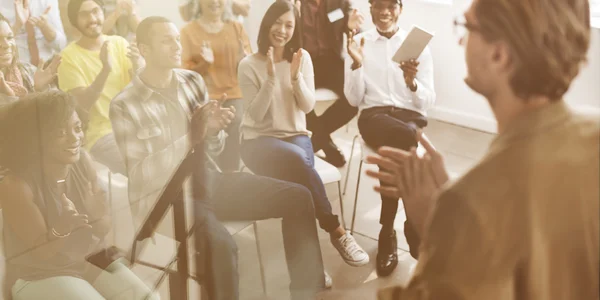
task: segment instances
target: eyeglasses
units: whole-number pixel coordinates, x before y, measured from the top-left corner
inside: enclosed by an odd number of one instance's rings
[[[465,40],[468,36],[469,32],[474,31],[479,31],[479,28],[467,22],[466,17],[463,16],[455,18],[453,25],[454,23],[454,33],[457,38],[458,38],[459,44],[463,45]]]

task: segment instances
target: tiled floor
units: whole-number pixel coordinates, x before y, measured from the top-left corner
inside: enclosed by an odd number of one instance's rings
[[[322,293],[318,298],[329,300],[373,299],[377,288],[391,285],[407,283],[411,269],[417,262],[409,255],[406,240],[399,234],[400,264],[392,275],[386,278],[378,278],[375,272],[374,260],[377,252],[377,239],[380,227],[379,223],[380,197],[372,189],[376,181],[363,175],[360,184],[355,237],[371,256],[371,262],[367,267],[353,268],[344,263],[337,252],[330,243],[328,235],[323,231],[319,232],[322,251],[326,269],[334,280],[334,289]],[[268,293],[266,297],[262,291],[254,232],[251,225],[234,236],[240,250],[239,259],[241,300],[270,299],[284,300],[289,299],[287,287],[289,282],[282,244],[280,220],[259,221],[259,235],[262,247]],[[450,172],[460,174],[472,167],[483,155],[492,139],[493,135],[432,120],[425,132],[430,139],[445,156],[447,166]],[[348,187],[344,200],[347,226],[350,224],[357,179],[358,165],[360,158],[360,147],[357,145],[351,168]],[[335,133],[334,139],[348,157],[351,149],[352,139],[357,132],[356,123],[352,122],[348,131],[344,128]],[[337,187],[333,184],[326,187],[335,213],[339,214]],[[157,273],[138,266],[134,269],[148,282],[153,282]],[[405,217],[402,207],[398,212],[395,225],[398,232],[401,233]],[[158,243],[153,248],[155,253],[148,257],[159,255],[164,257],[166,249]],[[168,299],[168,284],[164,283],[159,289],[162,299]],[[193,284],[190,293],[193,299],[198,299],[198,287]],[[341,172],[345,176],[347,168],[341,168]],[[364,165],[363,171],[374,166]]]

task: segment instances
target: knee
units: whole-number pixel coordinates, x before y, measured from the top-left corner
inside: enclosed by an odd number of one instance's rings
[[[310,215],[314,217],[315,211],[312,194],[309,189],[302,185],[291,183],[289,187],[286,192],[286,196],[293,207],[290,208],[290,211],[295,211],[298,215],[303,214]]]

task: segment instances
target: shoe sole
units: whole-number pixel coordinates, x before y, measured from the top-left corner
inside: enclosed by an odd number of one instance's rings
[[[346,264],[347,264],[353,267],[361,267],[369,264],[370,260],[368,257],[367,259],[360,261],[349,261],[342,258]]]

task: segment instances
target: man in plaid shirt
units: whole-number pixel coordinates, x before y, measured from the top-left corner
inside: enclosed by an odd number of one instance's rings
[[[181,47],[177,27],[168,20],[160,17],[151,17],[144,20],[137,29],[137,41],[140,52],[146,61],[146,68],[111,102],[110,117],[117,142],[125,162],[129,179],[129,194],[135,217],[139,220],[144,218],[155,203],[177,167],[198,140],[203,138],[207,156],[207,201],[201,203],[208,208],[202,212],[206,221],[202,228],[211,257],[205,272],[210,278],[207,282],[211,299],[238,299],[237,249],[235,243],[227,231],[218,220],[259,220],[273,218],[282,218],[283,237],[288,268],[291,280],[290,290],[293,299],[314,299],[317,292],[324,287],[325,279],[311,195],[307,189],[299,185],[244,173],[221,173],[211,159],[222,150],[225,137],[223,130],[233,120],[233,111],[222,107],[215,101],[209,101],[205,85],[199,74],[181,69]],[[201,201],[187,197],[186,201]]]

